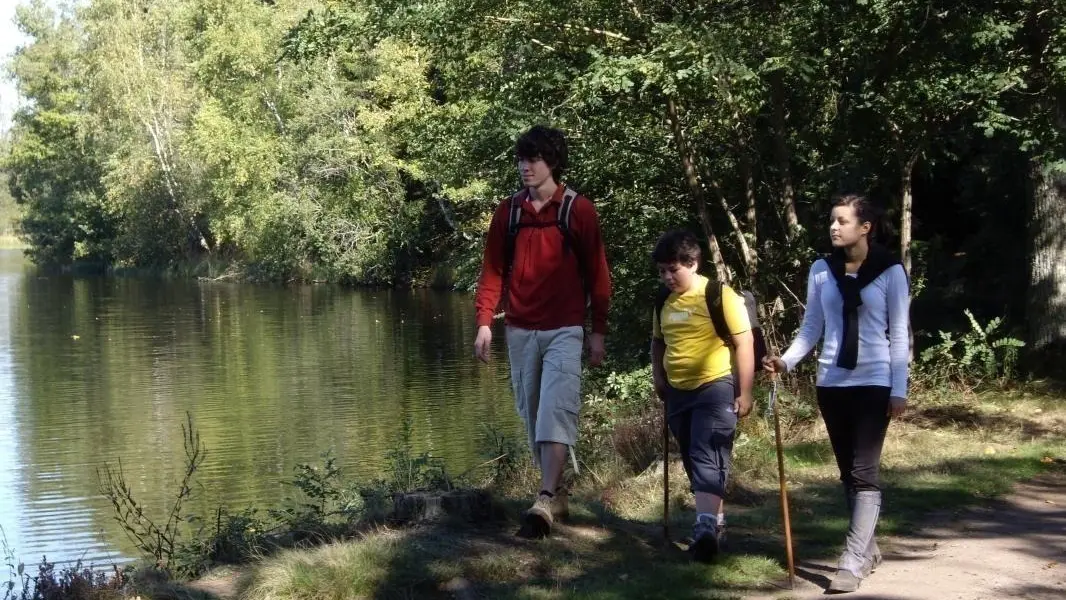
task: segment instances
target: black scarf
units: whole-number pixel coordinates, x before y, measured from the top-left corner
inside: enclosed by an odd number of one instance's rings
[[[859,329],[858,308],[862,305],[861,290],[875,280],[885,271],[893,266],[901,263],[883,245],[871,244],[866,258],[861,265],[855,277],[849,277],[846,273],[844,250],[836,249],[825,259],[834,278],[843,300],[843,334],[837,360],[837,367],[851,370],[856,367],[858,355],[859,337]]]

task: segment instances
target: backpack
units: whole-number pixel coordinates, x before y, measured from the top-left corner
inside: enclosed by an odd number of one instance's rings
[[[558,227],[563,237],[563,255],[566,256],[571,251],[574,244],[573,238],[570,228],[570,220],[574,204],[578,195],[577,191],[564,185],[564,191],[555,224],[543,222],[521,222],[522,208],[521,191],[510,197],[508,210],[509,214],[505,245],[504,280],[509,281],[515,254],[515,249],[518,233],[521,228],[529,227],[540,228],[554,226]],[[581,252],[575,252],[581,277],[584,281],[586,271]]]
[[[730,349],[731,354],[734,351],[732,337],[726,322],[722,300],[722,290],[724,286],[721,282],[709,280],[705,289],[705,297],[709,314],[716,333]],[[757,302],[753,293],[745,289],[737,292],[743,300],[748,316],[753,336],[754,362],[754,368],[755,374],[760,370],[763,358],[767,355],[764,333],[758,318]],[[660,285],[656,298],[656,315],[662,324],[662,311],[671,292],[666,286]]]

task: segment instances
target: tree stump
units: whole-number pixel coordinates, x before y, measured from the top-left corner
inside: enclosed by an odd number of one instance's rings
[[[436,522],[448,520],[459,520],[471,522],[486,522],[494,519],[497,513],[490,493],[484,490],[454,490],[443,492],[419,491],[393,494],[393,504],[392,519],[402,523]]]

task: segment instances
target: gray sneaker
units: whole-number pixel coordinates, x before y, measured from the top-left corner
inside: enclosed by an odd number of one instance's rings
[[[713,518],[705,517],[698,518],[693,527],[692,543],[690,547],[690,552],[694,560],[705,563],[710,562],[719,554],[719,542],[717,525]]]

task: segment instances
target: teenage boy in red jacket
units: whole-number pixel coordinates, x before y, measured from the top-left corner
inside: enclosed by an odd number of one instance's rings
[[[490,225],[476,298],[477,326],[475,354],[481,361],[489,361],[492,336],[490,325],[503,295],[509,363],[517,410],[525,422],[533,457],[541,472],[541,487],[534,503],[526,513],[520,535],[537,538],[549,535],[555,519],[567,517],[568,492],[562,478],[568,452],[576,443],[581,397],[581,359],[584,342],[586,309],[591,308],[591,332],[588,337],[590,366],[602,363],[611,284],[597,213],[591,201],[559,182],[568,162],[565,136],[557,130],[537,125],[517,139],[515,155],[524,188],[498,206]]]

